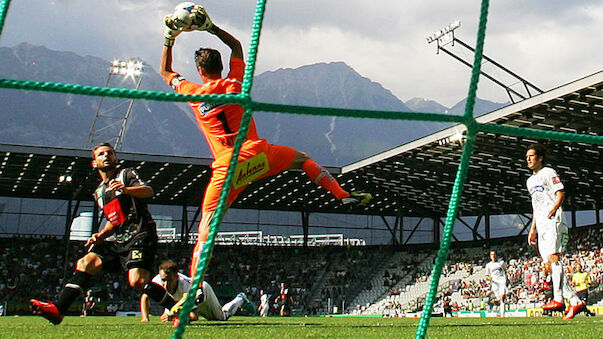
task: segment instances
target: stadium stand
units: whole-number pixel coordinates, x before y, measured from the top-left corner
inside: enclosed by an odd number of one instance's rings
[[[386,316],[399,316],[419,310],[427,293],[435,249],[403,250],[388,246],[330,246],[316,247],[229,245],[216,246],[206,277],[220,298],[226,300],[240,291],[245,291],[255,304],[259,304],[259,291],[263,290],[272,295],[272,302],[278,294],[280,282],[284,282],[295,302],[294,315],[332,313],[337,307],[338,313],[367,314],[378,314]],[[31,297],[53,299],[63,284],[63,273],[73,271],[75,259],[83,254],[82,242],[71,242],[66,257],[63,239],[43,236],[0,237],[0,247],[5,249],[0,255],[0,303],[6,303],[7,314],[24,314],[29,312],[27,301]],[[484,267],[488,259],[486,245],[471,243],[472,247],[456,247],[452,249],[440,281],[440,300],[445,296],[449,297],[454,310],[490,309],[489,287],[485,279]],[[540,260],[534,248],[525,245],[525,235],[491,246],[497,249],[508,265],[509,306],[514,309],[541,305],[543,301],[542,282],[539,266]],[[578,261],[591,276],[590,304],[603,305],[603,258],[601,254],[603,239],[603,225],[571,229],[570,249],[564,259],[568,268]],[[104,273],[97,276],[93,291],[100,302],[97,310],[100,314],[118,311],[137,311],[139,296],[134,289],[128,288],[125,275],[112,275]],[[190,262],[191,246],[177,243],[161,243],[156,260],[175,259],[182,271],[187,273]],[[81,304],[75,303],[69,311],[73,314],[80,314]],[[151,314],[159,314],[162,308],[153,304]],[[435,312],[441,312],[441,302],[436,305]]]
[[[478,310],[491,309],[490,287],[485,277],[484,267],[488,260],[487,256],[488,248],[478,247],[476,248],[456,248],[452,250],[443,271],[439,286],[439,301],[444,297],[449,297],[454,310]],[[513,309],[541,306],[545,302],[543,290],[544,278],[541,272],[539,256],[535,254],[535,249],[525,245],[525,237],[518,237],[502,244],[493,246],[502,256],[507,263],[508,306]],[[589,272],[593,283],[589,290],[589,304],[601,304],[603,284],[603,259],[601,254],[603,239],[603,228],[599,225],[578,230],[573,230],[567,252],[563,259],[568,269],[566,273],[571,280],[573,263],[580,262],[587,272]],[[390,293],[377,299],[369,305],[349,309],[350,313],[371,314],[381,314],[385,316],[400,316],[407,312],[415,312],[420,309],[427,292],[432,265],[420,269],[421,274],[409,283],[403,283]],[[434,308],[435,312],[441,312],[441,301],[438,307]]]

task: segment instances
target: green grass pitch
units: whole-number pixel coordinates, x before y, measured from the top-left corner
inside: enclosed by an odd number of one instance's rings
[[[197,321],[187,327],[184,338],[370,338],[414,338],[418,319],[404,319],[353,317],[293,317],[289,318],[273,317],[262,318],[256,317],[234,317],[226,322]],[[469,338],[473,339],[496,338],[547,338],[603,338],[603,318],[579,316],[569,322],[558,318],[445,318],[433,318],[428,329],[428,338]],[[0,317],[0,338],[52,339],[57,338],[113,338],[117,339],[136,338],[148,339],[159,338],[170,338],[173,332],[170,324],[161,323],[157,317],[153,317],[149,323],[140,323],[138,317],[66,317],[62,324],[55,326],[40,317],[29,316],[21,317]]]

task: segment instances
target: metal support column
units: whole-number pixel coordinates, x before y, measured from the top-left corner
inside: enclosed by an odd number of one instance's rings
[[[395,246],[399,245],[398,239],[396,237],[396,229],[397,225],[394,225],[394,229],[392,229],[387,221],[384,216],[380,216],[382,220],[386,226],[390,233],[392,237],[392,245]]]
[[[303,249],[307,248],[308,243],[309,227],[309,217],[310,213],[306,211],[302,211],[301,213],[303,232]]]
[[[65,222],[65,228],[63,242],[65,249],[64,264],[63,281],[66,281],[67,275],[67,271],[69,260],[69,240],[72,217],[72,201],[70,198],[68,201],[66,214],[65,217],[66,221]]]
[[[186,204],[185,203],[182,207],[182,218],[181,225],[180,244],[185,243],[185,239],[189,238],[188,237],[188,212]]]
[[[433,243],[437,245],[438,244],[440,243],[440,226],[441,222],[440,217],[439,215],[435,215],[433,218],[434,221],[433,226]]]
[[[577,221],[576,214],[576,210],[574,209],[572,209],[571,214],[571,228],[575,228],[576,226]]]
[[[67,204],[67,209],[65,217],[65,225],[64,236],[63,240],[67,243],[68,243],[72,219],[72,200],[70,199]]]
[[[188,243],[190,235],[189,237],[189,235],[193,227],[196,223],[196,221],[198,217],[201,213],[201,207],[200,205],[197,209],[193,218],[190,222],[188,228],[186,229],[185,242]]]
[[[404,243],[405,245],[408,244],[408,243],[420,225],[424,218],[425,217],[421,217],[415,226],[411,231],[411,232],[408,237]]]
[[[484,221],[485,223],[485,236],[488,241],[491,239],[490,226],[490,215],[486,213]]]
[[[99,219],[99,208],[95,201],[93,204],[92,227],[91,231],[93,233],[91,234],[97,233],[99,229],[100,222],[102,222]]]
[[[403,235],[404,223],[404,219],[402,215],[400,215],[396,218],[398,218],[399,226],[399,242],[402,243],[403,241]]]

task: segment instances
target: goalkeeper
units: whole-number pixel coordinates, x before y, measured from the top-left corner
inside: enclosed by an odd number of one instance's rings
[[[165,16],[165,41],[160,64],[160,73],[166,82],[177,92],[183,94],[239,94],[241,90],[245,66],[241,44],[237,39],[224,30],[213,24],[203,7],[190,3],[182,3],[176,7],[176,13],[182,13],[183,8],[191,13],[190,18],[183,19],[181,15]],[[371,194],[359,192],[348,192],[343,190],[331,174],[307,155],[289,147],[269,144],[266,140],[259,137],[253,119],[249,125],[247,139],[241,147],[237,168],[230,193],[227,199],[228,208],[249,183],[267,177],[272,176],[289,169],[302,169],[312,181],[329,191],[345,205],[365,205],[371,198]],[[210,223],[218,204],[220,191],[226,176],[234,145],[245,109],[237,104],[221,104],[198,102],[189,102],[200,128],[204,134],[214,157],[211,179],[206,189],[202,205],[202,216],[199,226],[197,243],[194,249],[191,267],[191,277],[195,276],[198,259],[208,236]],[[201,48],[195,52],[195,64],[203,84],[191,82],[172,70],[172,49],[176,38],[181,32],[195,30],[206,31],[214,35],[231,49],[230,62],[230,71],[226,77],[222,78],[223,67],[220,54],[216,49]]]

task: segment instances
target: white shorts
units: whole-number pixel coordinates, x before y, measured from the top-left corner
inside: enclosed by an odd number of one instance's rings
[[[198,305],[197,312],[198,314],[208,320],[218,320],[223,321],[227,320],[229,316],[224,312],[222,312],[222,307],[219,302],[211,286],[207,282],[203,281],[203,285],[204,301]]]
[[[266,317],[268,315],[269,307],[268,303],[265,303],[264,305],[263,303],[260,312],[260,316],[262,317]]]
[[[496,281],[492,280],[492,284],[491,287],[494,294],[497,299],[500,299],[502,295],[508,294],[507,293],[507,289],[506,282],[504,281]]]
[[[539,225],[537,220],[538,244],[539,252],[544,262],[548,262],[551,254],[561,253],[564,252],[569,239],[568,234],[568,229],[567,225],[563,219],[561,220],[556,218],[544,221]]]

